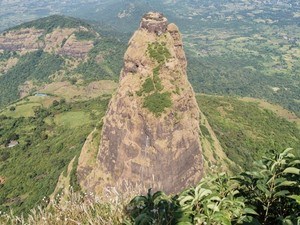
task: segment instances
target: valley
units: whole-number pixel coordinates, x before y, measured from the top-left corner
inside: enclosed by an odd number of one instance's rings
[[[228,1],[150,1],[122,1],[118,0],[97,2],[91,1],[84,3],[78,0],[64,3],[52,2],[47,5],[37,4],[29,0],[23,3],[19,10],[14,10],[29,16],[28,20],[37,17],[59,13],[79,17],[90,21],[95,27],[99,27],[109,33],[114,32],[123,39],[128,39],[130,35],[138,25],[141,16],[147,11],[152,10],[161,11],[179,26],[181,30],[189,62],[188,67],[189,78],[196,92],[211,94],[260,98],[279,105],[299,115],[300,108],[299,101],[299,33],[299,16],[300,8],[299,3],[291,0],[267,1],[258,2],[251,0],[244,1],[238,0],[234,2]],[[35,12],[35,6],[37,10],[42,7],[49,11],[40,14]],[[10,17],[15,17],[15,13],[2,16],[10,21],[14,20]],[[10,3],[3,2],[3,7],[8,10]],[[89,61],[89,67],[97,68],[93,61]],[[60,4],[59,10],[52,4]],[[122,54],[117,57],[121,60]]]
[[[16,213],[27,212],[38,204],[43,204],[42,199],[46,196],[50,196],[55,189],[58,177],[66,170],[69,163],[74,157],[78,157],[84,145],[98,141],[102,125],[100,121],[105,114],[110,97],[114,91],[110,91],[110,95],[107,93],[84,100],[84,92],[80,98],[65,101],[66,95],[30,96],[17,102],[0,112],[1,123],[0,130],[1,156],[0,165],[1,171],[0,175],[3,179],[0,195],[1,204],[0,211],[6,211],[10,206]],[[200,124],[201,134],[201,139],[203,143],[204,165],[206,169],[212,168],[217,171],[231,170],[234,174],[242,169],[252,169],[252,159],[256,160],[272,151],[278,152],[288,147],[293,147],[297,148],[300,144],[300,131],[294,122],[288,122],[284,117],[280,116],[258,104],[230,97],[221,97],[205,95],[197,95],[197,101],[209,125],[204,122]],[[7,148],[8,143],[15,140],[19,143],[13,148]],[[86,139],[96,126],[97,132],[92,135],[93,139]],[[73,89],[70,85],[63,93],[68,93]],[[219,150],[216,150],[216,141],[220,142]],[[95,158],[95,152],[91,154],[89,161]],[[14,112],[9,109],[15,107]],[[70,185],[77,186],[76,182]],[[208,131],[212,129],[213,135]],[[247,118],[244,113],[248,114]]]

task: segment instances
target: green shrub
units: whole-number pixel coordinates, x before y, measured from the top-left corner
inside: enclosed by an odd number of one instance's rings
[[[300,206],[299,202],[300,196],[300,161],[296,158],[292,152],[292,149],[288,149],[279,154],[275,154],[270,157],[265,157],[260,161],[256,162],[257,168],[255,171],[247,171],[234,178],[238,182],[238,186],[237,190],[240,196],[244,198],[244,202],[256,211],[258,213],[253,217],[261,223],[266,225],[281,224],[296,224],[297,220],[300,222]]]
[[[167,47],[166,48],[166,43],[163,43],[155,42],[153,43],[149,43],[148,46],[147,50],[149,54],[150,58],[154,59],[154,60],[160,64],[164,63],[165,61],[171,57],[171,55]]]
[[[161,77],[160,79],[159,74],[160,66],[159,66],[153,69],[153,81],[155,85],[155,87],[157,91],[162,91],[164,87],[163,86],[161,83]]]
[[[132,224],[133,220],[135,224],[146,224],[144,225],[151,224],[164,225],[173,224],[177,224],[181,220],[183,216],[180,212],[180,209],[178,201],[177,202],[175,198],[173,199],[165,194],[163,192],[159,191],[153,194],[151,192],[149,188],[147,196],[138,196],[132,199],[125,209],[127,215],[130,219],[126,220],[125,224]]]
[[[156,192],[153,196],[149,190],[147,196],[137,196],[130,202],[126,208],[127,219],[125,224],[146,225],[154,224],[156,225],[175,224],[188,225],[199,224],[222,225],[239,224],[250,225],[268,225],[279,224],[283,225],[296,224],[300,222],[300,189],[299,185],[300,175],[300,161],[291,153],[291,149],[287,149],[282,154],[274,154],[257,163],[261,166],[255,170],[244,172],[235,177],[230,177],[224,173],[217,175],[209,175],[200,182],[196,187],[192,187],[172,197],[166,195],[162,192]]]
[[[7,151],[2,150],[1,152],[0,150],[0,163],[1,161],[5,161],[10,157],[10,153]]]
[[[153,113],[157,116],[161,115],[165,110],[165,108],[168,108],[172,106],[171,95],[169,92],[160,93],[156,92],[152,94],[146,97],[145,97],[143,106]]]
[[[151,78],[147,78],[142,86],[143,90],[142,88],[143,92],[148,93],[152,92],[153,90],[154,92],[154,84],[152,79]]]

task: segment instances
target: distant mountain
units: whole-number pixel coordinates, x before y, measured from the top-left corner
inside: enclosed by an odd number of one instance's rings
[[[100,34],[87,23],[81,20],[69,17],[59,16],[51,16],[45,18],[23,24],[5,31],[0,36],[0,86],[1,90],[0,103],[0,108],[16,100],[42,88],[47,84],[55,82],[69,81],[73,84],[80,84],[84,85],[100,79],[108,79],[112,80],[116,78],[121,66],[120,60],[124,46],[124,43],[106,32],[105,36]]]
[[[56,13],[71,15],[89,20],[101,27],[105,26],[111,30],[124,33],[129,37],[138,25],[141,16],[148,11],[159,11],[164,13],[171,21],[176,23],[183,34],[183,39],[188,59],[188,76],[196,92],[224,95],[261,98],[283,106],[288,109],[300,114],[299,64],[299,54],[298,50],[300,42],[299,17],[300,5],[298,1],[290,0],[266,0],[262,1],[250,0],[237,0],[233,1],[225,0],[211,0],[207,1],[199,0],[180,1],[137,0],[85,1],[80,0],[63,2],[55,1],[39,3],[31,0],[26,0],[20,4],[9,2],[2,2],[3,14],[2,27],[8,27],[8,24],[19,24],[20,11],[24,22],[40,16]]]

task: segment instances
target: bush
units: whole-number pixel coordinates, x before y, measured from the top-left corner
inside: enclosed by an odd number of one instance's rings
[[[165,61],[171,57],[171,55],[167,47],[166,48],[166,43],[163,43],[156,42],[149,44],[147,50],[149,54],[150,58],[154,59],[154,60],[160,64],[164,63]]]
[[[142,86],[143,90],[142,88],[143,92],[148,93],[152,92],[153,90],[154,92],[154,84],[151,78],[147,78]]]
[[[299,184],[300,178],[300,161],[292,153],[290,148],[281,153],[273,155],[272,157],[264,157],[263,160],[256,162],[257,168],[255,171],[249,171],[242,173],[234,179],[238,182],[238,186],[237,190],[240,196],[244,198],[244,202],[256,211],[258,213],[253,217],[262,224],[270,225],[275,224],[296,224],[296,221],[300,222],[300,188]]]
[[[159,74],[160,66],[159,66],[153,69],[153,81],[155,85],[156,90],[161,91],[162,91],[164,87],[163,86],[161,83],[161,78],[160,80]]]
[[[165,111],[165,108],[168,108],[172,106],[171,95],[169,92],[160,93],[156,92],[152,94],[146,97],[145,97],[143,106],[153,113],[157,116],[161,115],[161,113]]]
[[[300,222],[300,189],[299,185],[300,175],[300,165],[299,160],[291,153],[291,149],[287,149],[283,153],[273,155],[269,158],[265,158],[258,163],[260,167],[253,171],[249,171],[242,173],[236,177],[230,177],[224,173],[214,176],[210,175],[205,178],[195,187],[190,188],[173,197],[167,196],[162,192],[158,192],[153,195],[149,191],[147,196],[137,196],[127,205],[127,217],[126,224],[146,225],[154,224],[158,225],[171,224],[180,224],[184,225],[201,224],[219,225],[236,224],[268,225],[279,224],[296,224]]]

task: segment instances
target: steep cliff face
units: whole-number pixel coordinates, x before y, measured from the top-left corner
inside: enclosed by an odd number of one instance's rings
[[[54,53],[64,56],[69,56],[77,58],[85,58],[90,50],[94,47],[93,40],[78,40],[76,37],[76,32],[87,32],[89,31],[86,27],[70,28],[56,28],[51,32],[47,34],[45,30],[33,28],[24,28],[16,30],[13,30],[0,34],[0,51],[14,51],[19,52],[23,54],[41,49],[43,49],[45,52]],[[93,31],[89,32],[94,32],[95,36],[98,35]]]
[[[199,139],[199,110],[192,87],[187,79],[186,70],[187,65],[180,33],[175,24],[169,24],[164,16],[158,13],[148,13],[143,17],[140,27],[134,34],[129,43],[128,49],[124,57],[124,67],[121,73],[119,87],[115,95],[110,102],[109,108],[103,122],[102,136],[95,166],[91,167],[82,156],[79,160],[78,175],[81,186],[89,191],[100,192],[104,186],[122,186],[124,182],[141,184],[147,188],[157,186],[167,192],[176,192],[187,186],[195,184],[201,179],[203,170],[201,145]]]

